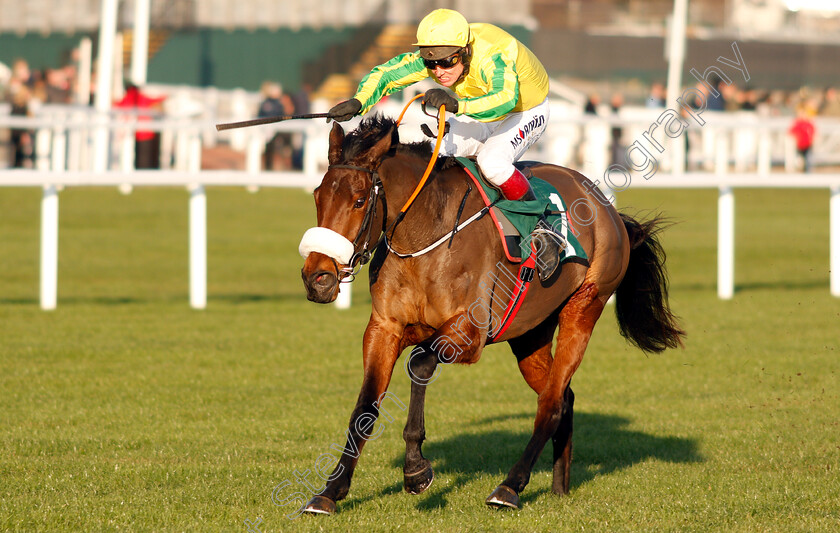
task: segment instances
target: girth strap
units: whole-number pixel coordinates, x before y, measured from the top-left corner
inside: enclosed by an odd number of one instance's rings
[[[515,318],[527,293],[536,271],[536,252],[532,243],[531,248],[531,253],[522,263],[519,270],[516,287],[514,288],[512,296],[506,308],[502,319],[497,331],[488,337],[490,341],[494,341],[503,335]]]

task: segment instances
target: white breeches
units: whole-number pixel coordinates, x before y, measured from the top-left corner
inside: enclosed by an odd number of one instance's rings
[[[465,116],[451,117],[448,121],[451,130],[444,138],[441,149],[441,155],[461,157],[476,156],[478,166],[491,183],[498,186],[512,176],[514,169],[513,163],[519,160],[526,151],[545,131],[549,118],[549,105],[547,99],[539,105],[523,112],[511,113],[501,120],[490,122],[480,122]]]

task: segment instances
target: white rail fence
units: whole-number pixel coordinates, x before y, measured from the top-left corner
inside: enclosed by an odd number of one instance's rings
[[[136,116],[96,117],[85,110],[57,109],[49,115],[36,118],[11,117],[0,113],[0,128],[23,128],[33,131],[37,151],[34,169],[0,170],[0,187],[42,187],[41,224],[40,304],[44,310],[57,308],[58,272],[59,191],[68,186],[117,186],[126,193],[136,186],[184,186],[189,192],[190,305],[198,310],[207,307],[207,265],[206,186],[217,186],[314,188],[321,180],[326,164],[328,126],[311,122],[289,122],[271,126],[237,131],[246,153],[246,170],[201,170],[202,146],[213,146],[219,139],[212,122],[187,118],[140,121]],[[657,163],[661,170],[649,179],[635,176],[629,187],[662,188],[718,188],[718,296],[725,300],[734,296],[734,188],[765,187],[824,188],[830,189],[830,292],[840,298],[840,173],[772,173],[773,166],[795,167],[795,154],[786,135],[787,121],[767,120],[755,124],[733,119],[709,122],[702,129],[689,130],[693,144],[689,159],[704,170],[682,174],[672,156],[683,153],[676,149]],[[604,118],[564,116],[562,110],[553,114],[553,126],[533,152],[533,157],[575,167],[577,156],[590,177],[597,180],[610,165],[610,128],[624,127],[623,139],[640,139],[657,115],[645,114]],[[303,167],[302,171],[264,172],[260,168],[265,141],[276,131],[286,131],[303,136]],[[134,133],[137,129],[160,132],[163,140],[164,170],[133,170]],[[90,171],[92,137],[104,127],[110,138],[108,171]],[[408,141],[420,138],[417,126],[425,118],[417,112],[406,116],[400,135]],[[840,129],[830,124],[821,126],[822,143],[830,145]],[[818,152],[815,163],[830,163],[837,154],[833,149]],[[344,290],[339,305],[349,306],[349,290]],[[667,144],[670,149],[684,142]]]

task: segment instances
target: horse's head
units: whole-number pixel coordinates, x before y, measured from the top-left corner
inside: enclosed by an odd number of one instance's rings
[[[330,134],[329,151],[329,168],[320,185],[314,192],[318,226],[307,230],[301,241],[299,250],[305,261],[301,272],[308,299],[318,303],[328,303],[337,299],[339,282],[344,278],[353,275],[353,270],[366,262],[381,231],[386,209],[377,206],[384,201],[377,171],[382,158],[392,146],[392,136],[395,130],[392,122],[377,117],[367,122],[346,137],[341,126],[335,122]]]

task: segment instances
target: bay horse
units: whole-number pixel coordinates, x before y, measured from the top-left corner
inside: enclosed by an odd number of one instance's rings
[[[589,261],[565,262],[554,276],[544,281],[535,278],[516,318],[499,338],[489,338],[489,325],[471,318],[469,306],[488,295],[488,285],[480,281],[487,273],[517,277],[517,265],[505,260],[501,240],[491,219],[487,216],[449,237],[451,243],[414,258],[395,254],[420,250],[453,231],[460,214],[477,213],[486,205],[461,167],[439,158],[429,179],[405,214],[400,209],[415,189],[433,153],[428,143],[399,144],[396,121],[376,114],[363,120],[357,129],[346,135],[339,123],[333,125],[329,140],[328,169],[314,193],[318,227],[310,229],[301,241],[302,276],[309,300],[319,303],[335,301],[340,282],[373,255],[369,268],[372,313],[363,338],[363,380],[358,400],[350,418],[347,443],[323,490],[308,501],[302,511],[329,515],[347,494],[360,451],[371,434],[400,353],[407,347],[416,346],[406,364],[412,383],[405,430],[404,490],[412,494],[420,494],[433,482],[431,462],[423,456],[425,390],[440,363],[476,364],[487,342],[509,342],[525,381],[539,395],[533,433],[518,461],[486,500],[487,505],[516,508],[535,463],[549,438],[554,443],[553,492],[560,495],[569,493],[574,395],[569,384],[583,357],[594,326],[613,292],[621,335],[644,351],[657,352],[680,345],[684,334],[669,307],[664,253],[657,238],[660,219],[641,223],[617,211],[587,178],[574,170],[548,164],[534,165],[532,173],[554,185],[568,206],[582,198],[592,211],[591,223],[574,227]],[[506,309],[505,298],[496,295],[487,306],[493,316]],[[552,339],[557,329],[557,348],[552,356]]]

